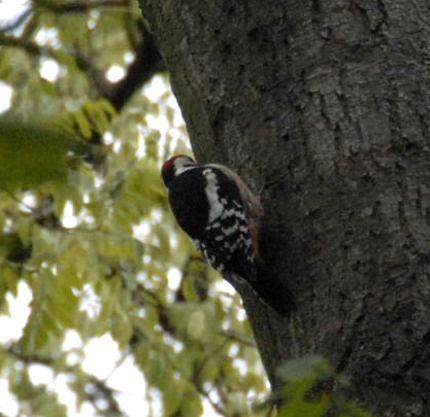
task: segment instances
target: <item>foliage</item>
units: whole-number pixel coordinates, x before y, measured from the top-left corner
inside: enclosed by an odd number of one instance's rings
[[[331,365],[320,356],[315,355],[288,361],[279,367],[277,371],[279,377],[285,384],[284,388],[281,393],[283,404],[280,408],[278,415],[280,417],[323,417],[328,415],[339,417],[372,417],[368,413],[353,403],[347,400],[341,392],[348,387],[348,382],[346,378],[341,375],[337,375]]]
[[[228,292],[217,294],[218,277],[206,267],[171,217],[159,175],[161,161],[175,152],[188,152],[185,129],[168,89],[166,75],[141,80],[148,85],[142,90],[139,85],[125,107],[120,104],[131,61],[145,45],[147,34],[136,6],[132,1],[105,1],[81,3],[66,1],[34,1],[32,14],[11,30],[0,33],[0,81],[14,90],[8,115],[0,120],[0,301],[2,317],[9,316],[13,298],[30,291],[29,315],[22,330],[13,337],[4,336],[0,352],[1,377],[16,400],[16,413],[0,410],[7,415],[74,416],[73,409],[64,406],[55,387],[62,379],[76,396],[78,410],[88,406],[94,415],[127,415],[117,388],[112,386],[109,371],[102,377],[94,374],[85,366],[86,348],[95,338],[108,335],[118,344],[119,358],[105,364],[106,369],[115,370],[131,357],[147,382],[148,415],[158,415],[157,404],[162,400],[162,415],[199,416],[205,403],[211,403],[219,414],[248,416],[248,400],[265,394],[267,389],[250,332],[237,298]],[[105,77],[114,66],[123,68],[126,75],[114,83]],[[52,373],[46,382],[37,382],[35,365]],[[72,348],[68,342],[72,334],[77,341]],[[21,301],[20,310],[26,310],[25,302]]]
[[[0,120],[0,185],[3,189],[24,188],[37,186],[49,180],[62,180],[66,173],[66,153],[68,146],[68,142],[72,139],[59,132],[55,133],[35,123],[31,124],[23,124],[17,120]]]

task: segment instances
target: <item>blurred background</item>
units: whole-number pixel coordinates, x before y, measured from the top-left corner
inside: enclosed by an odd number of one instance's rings
[[[169,85],[169,79],[135,0],[20,1],[4,0],[0,2],[0,396],[0,416],[78,416],[236,416],[259,415],[252,407],[266,398],[268,387],[246,317],[234,290],[204,264],[186,236],[180,232],[168,208],[166,194],[158,173],[162,162],[175,153],[191,153],[183,120]]]

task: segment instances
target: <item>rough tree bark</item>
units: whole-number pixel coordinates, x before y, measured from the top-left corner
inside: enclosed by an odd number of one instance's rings
[[[276,385],[275,367],[280,361],[313,352],[321,353],[352,379],[351,396],[381,416],[430,416],[430,168],[430,3],[426,0],[252,0],[242,1],[220,0],[140,0],[144,16],[149,23],[171,76],[171,81],[189,130],[195,153],[199,160],[221,162],[239,171],[256,190],[261,190],[267,217],[266,255],[274,266],[279,279],[288,282],[296,297],[297,309],[290,319],[280,320],[245,293],[245,303],[270,380]]]

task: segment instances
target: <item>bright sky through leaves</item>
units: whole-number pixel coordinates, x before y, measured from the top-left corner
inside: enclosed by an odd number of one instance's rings
[[[11,111],[26,117],[42,113],[44,127],[61,127],[86,146],[95,132],[100,133],[100,147],[60,165],[63,183],[50,182],[34,175],[42,165],[55,166],[61,153],[44,152],[52,157],[47,164],[35,162],[42,152],[26,152],[8,159],[2,173],[6,184],[11,185],[10,172],[22,180],[29,171],[34,181],[23,189],[19,182],[1,199],[0,218],[4,235],[32,247],[31,257],[21,265],[3,260],[10,248],[0,241],[3,256],[0,271],[7,293],[0,314],[1,342],[3,366],[0,370],[0,412],[9,417],[37,414],[44,416],[93,417],[101,415],[109,405],[106,399],[90,397],[99,393],[92,377],[113,393],[112,397],[127,417],[159,416],[168,408],[172,413],[179,407],[183,415],[196,416],[203,410],[205,416],[218,415],[210,404],[245,404],[266,391],[252,342],[242,345],[227,332],[232,331],[249,338],[249,327],[233,290],[205,266],[187,238],[180,233],[167,208],[166,195],[159,176],[159,168],[163,160],[175,153],[189,153],[185,127],[177,104],[169,89],[166,74],[158,74],[143,84],[119,114],[95,89],[93,77],[77,66],[72,53],[77,47],[110,86],[123,80],[130,64],[137,55],[131,46],[139,13],[119,7],[80,13],[50,14],[49,10],[40,9],[35,12],[35,30],[28,39],[38,47],[51,53],[33,54],[19,48],[1,48],[0,71],[0,112]],[[0,24],[10,25],[23,10],[23,2],[0,1]],[[50,410],[26,410],[36,399]],[[40,355],[47,360],[40,362],[19,358],[23,351],[32,358]],[[196,369],[194,380],[201,380],[199,391],[194,385],[190,369]],[[28,381],[28,392],[12,381]],[[34,146],[28,135],[30,124],[22,145]],[[11,34],[18,39],[25,25]],[[219,389],[226,389],[230,392],[223,397]],[[49,152],[56,149],[47,140]],[[236,356],[252,358],[247,363]],[[2,142],[12,153],[7,140]],[[18,344],[19,350],[7,352]],[[200,287],[208,296],[199,295]],[[129,32],[124,36],[125,22]],[[59,0],[56,5],[69,4]]]

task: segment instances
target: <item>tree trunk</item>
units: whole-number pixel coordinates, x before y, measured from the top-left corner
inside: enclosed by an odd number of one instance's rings
[[[188,127],[195,154],[200,161],[221,162],[240,172],[254,190],[261,190],[267,221],[265,252],[280,280],[287,282],[295,297],[297,309],[289,319],[281,319],[261,306],[248,294],[244,295],[246,308],[253,324],[258,345],[272,384],[276,385],[275,367],[283,360],[315,352],[323,355],[351,379],[351,395],[368,409],[382,416],[430,416],[430,247],[430,3],[426,0],[265,0],[232,1],[228,0],[140,0],[144,16],[148,20],[171,76],[171,81]]]

